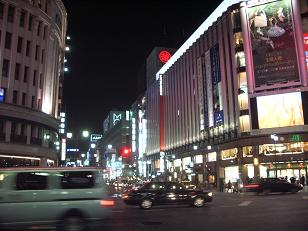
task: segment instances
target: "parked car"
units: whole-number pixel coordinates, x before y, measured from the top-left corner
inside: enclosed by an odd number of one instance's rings
[[[137,205],[144,209],[149,209],[154,205],[177,204],[187,204],[192,205],[196,207],[201,207],[205,205],[205,203],[213,201],[213,196],[212,192],[205,191],[197,189],[187,189],[183,184],[176,182],[150,182],[145,184],[145,185],[138,189],[129,191],[123,194],[122,198],[124,202],[128,205]]]
[[[253,183],[245,185],[244,186],[243,191],[246,192],[253,192],[266,194],[273,193],[284,192],[288,192],[295,193],[303,189],[303,186],[299,184],[290,183],[284,179],[278,178],[263,178],[257,183]]]
[[[44,227],[49,226],[63,230],[85,230],[87,222],[102,220],[108,217],[111,213],[111,208],[114,204],[114,200],[107,198],[106,186],[99,169],[89,168],[59,168],[17,169],[0,169],[0,229],[6,230],[13,228]]]

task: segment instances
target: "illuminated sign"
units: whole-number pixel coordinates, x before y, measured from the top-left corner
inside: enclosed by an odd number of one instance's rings
[[[159,54],[159,58],[162,63],[166,63],[171,57],[171,55],[168,51],[164,50],[162,50]]]
[[[66,158],[66,139],[62,139],[61,146],[61,159],[63,162]]]
[[[305,33],[304,36],[304,51],[306,63],[306,68],[308,71],[308,33]]]
[[[273,95],[257,97],[258,120],[260,129],[265,128],[270,128],[291,126],[300,125],[304,125],[304,121],[302,105],[301,94],[300,92],[293,92],[295,93],[290,93]]]
[[[301,136],[298,134],[293,134],[292,136],[291,134],[290,141],[293,142],[300,142],[301,140]]]
[[[102,139],[102,134],[91,134],[90,139],[92,141],[96,141],[100,139]]]
[[[115,114],[114,112],[113,117],[113,124],[114,126],[117,122],[121,121],[122,117],[122,114]]]
[[[4,89],[2,88],[0,88],[0,102],[4,102]]]
[[[290,0],[283,0],[281,1],[272,1],[264,4],[254,5],[247,8],[247,11],[249,20],[250,42],[251,42],[254,73],[255,88],[260,88],[264,87],[269,88],[269,85],[280,84],[285,84],[289,82],[299,81],[299,75],[294,35],[292,7]]]

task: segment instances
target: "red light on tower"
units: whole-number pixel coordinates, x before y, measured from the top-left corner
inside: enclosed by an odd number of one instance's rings
[[[162,50],[159,54],[159,58],[161,62],[165,63],[171,58],[171,54],[167,51],[166,50]]]
[[[127,147],[124,147],[119,150],[119,154],[124,158],[129,158],[131,155],[131,148]]]

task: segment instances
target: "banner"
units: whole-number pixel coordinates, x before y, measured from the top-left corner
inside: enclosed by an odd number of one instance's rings
[[[213,127],[214,125],[213,102],[213,94],[211,94],[212,90],[212,81],[211,62],[210,51],[206,51],[208,52],[205,52],[204,61],[205,65],[206,81],[206,91],[210,94],[207,94],[208,112],[208,127]]]
[[[258,5],[254,5],[247,8],[248,17],[249,21],[250,39],[252,49],[252,53],[254,72],[254,79],[256,88],[268,85],[278,84],[292,82],[300,80],[299,75],[295,45],[294,30],[293,25],[291,0],[282,0]]]
[[[210,49],[211,61],[212,84],[213,88],[213,102],[214,120],[214,124],[215,126],[223,122],[223,113],[222,98],[221,77],[220,68],[219,51],[219,47],[217,43],[215,46]]]

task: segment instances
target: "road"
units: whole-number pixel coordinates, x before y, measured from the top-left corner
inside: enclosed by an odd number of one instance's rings
[[[158,206],[148,210],[143,210],[138,207],[124,205],[120,199],[117,200],[117,204],[113,211],[111,219],[102,224],[96,224],[86,230],[131,231],[157,231],[174,230],[179,231],[184,230],[205,231],[203,230],[218,231],[224,230],[263,231],[308,231],[308,192],[300,192],[296,194],[255,195],[224,193],[214,193],[214,201],[201,208],[193,208],[185,205],[177,206]]]

